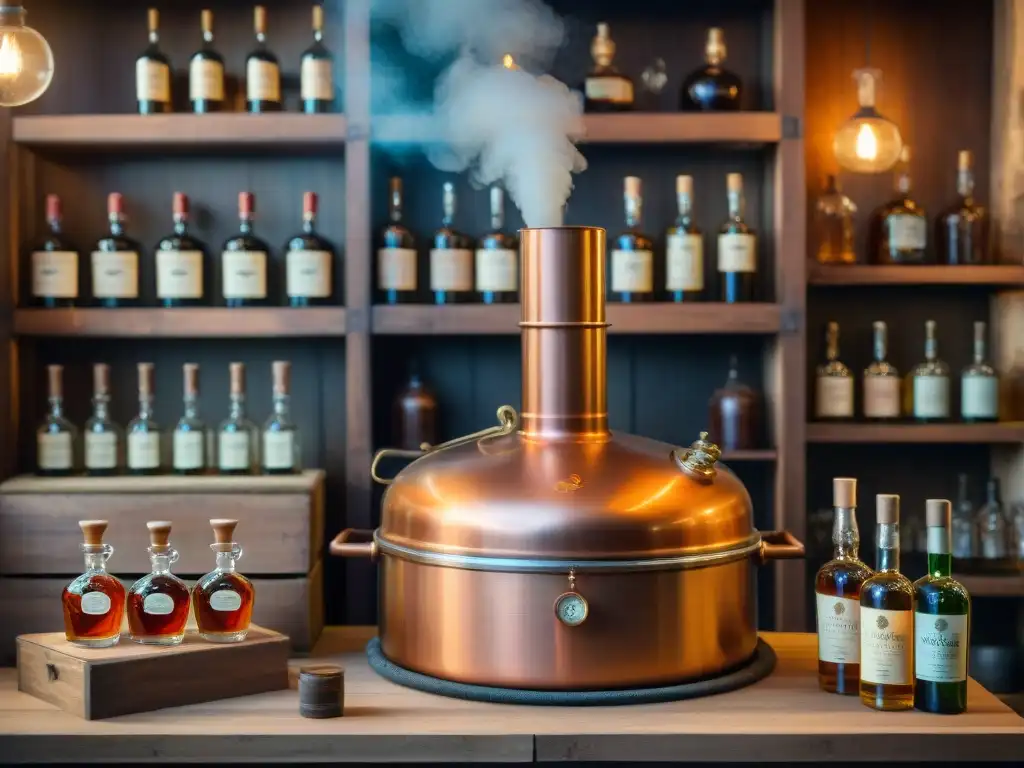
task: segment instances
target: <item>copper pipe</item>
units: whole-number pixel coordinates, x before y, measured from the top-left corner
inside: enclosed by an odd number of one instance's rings
[[[521,432],[526,438],[553,439],[570,437],[602,440],[608,437],[606,385],[607,335],[605,316],[605,230],[597,227],[555,227],[521,229],[522,297],[521,326],[522,332],[522,395]]]

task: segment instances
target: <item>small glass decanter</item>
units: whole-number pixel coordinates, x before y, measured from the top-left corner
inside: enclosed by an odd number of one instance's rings
[[[242,557],[242,548],[232,540],[238,521],[231,519],[211,519],[210,523],[215,535],[215,543],[210,546],[216,554],[216,569],[198,580],[192,592],[193,604],[199,635],[208,641],[226,643],[244,641],[248,631],[254,602],[254,589],[251,582],[236,571],[236,561]]]
[[[128,591],[127,614],[130,636],[133,641],[144,644],[163,645],[176,645],[182,643],[189,611],[189,589],[182,580],[170,572],[170,566],[178,560],[179,554],[168,544],[172,523],[164,521],[147,522],[151,544],[148,550],[152,565],[152,572],[136,581]]]
[[[119,640],[125,602],[125,591],[121,581],[107,573],[105,564],[114,551],[112,546],[103,543],[103,535],[108,525],[106,520],[79,520],[84,539],[81,549],[85,557],[85,571],[64,588],[62,595],[63,613],[66,639],[75,645],[96,648],[116,645]]]
[[[827,175],[823,192],[816,202],[815,217],[815,234],[817,239],[816,260],[823,264],[852,264],[856,262],[856,254],[854,248],[854,232],[853,217],[858,209],[851,199],[841,192],[835,175]]]
[[[290,374],[291,364],[286,361],[274,361],[272,365],[273,389],[273,411],[264,425],[261,456],[264,474],[290,474],[298,472],[300,468],[298,431],[290,413]]]

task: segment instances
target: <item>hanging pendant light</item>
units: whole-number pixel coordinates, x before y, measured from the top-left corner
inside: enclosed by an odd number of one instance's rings
[[[0,0],[0,107],[20,106],[38,98],[49,87],[54,71],[54,59],[49,45],[41,34],[24,23],[25,11],[16,0]]]

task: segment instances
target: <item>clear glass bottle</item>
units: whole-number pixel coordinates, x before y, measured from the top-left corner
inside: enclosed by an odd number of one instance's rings
[[[489,232],[481,238],[475,256],[475,289],[480,301],[485,304],[514,303],[519,300],[519,281],[518,242],[515,236],[505,231],[505,197],[503,188],[496,184],[491,186],[489,193],[491,226]]]
[[[615,240],[609,254],[609,284],[607,298],[608,302],[623,302],[628,303],[654,301],[653,260],[653,245],[650,238],[642,232],[642,201],[641,180],[633,175],[624,179],[625,230]]]
[[[469,238],[453,228],[456,209],[456,197],[453,182],[444,182],[442,190],[442,226],[434,233],[430,255],[430,270],[429,279],[434,303],[438,305],[471,301],[474,284],[473,272],[474,252],[470,249],[471,242]]]
[[[816,374],[816,399],[815,410],[816,418],[823,420],[837,420],[852,419],[854,414],[854,381],[851,370],[838,359],[839,324],[831,320],[826,327],[825,339],[826,345],[826,362],[818,366]]]
[[[913,585],[900,571],[899,495],[877,494],[876,499],[877,545],[876,573],[864,582],[861,588],[860,677],[860,700],[868,707],[886,711],[912,709],[914,702],[913,627],[914,593]]]
[[[999,381],[995,370],[986,360],[986,323],[978,320],[974,325],[973,362],[963,369],[961,377],[961,417],[966,422],[990,422],[999,420]]]
[[[108,476],[118,473],[121,436],[120,428],[109,416],[110,391],[110,373],[108,364],[98,363],[93,365],[93,382],[92,415],[86,423],[84,433],[84,464],[86,474],[94,476]]]
[[[977,553],[980,558],[987,560],[1006,560],[1009,555],[1008,542],[1010,537],[1006,518],[1001,497],[1000,482],[998,478],[990,478],[986,488],[987,496],[986,503],[978,510],[976,518],[977,540],[978,544]]]
[[[948,365],[937,357],[936,322],[932,319],[925,322],[925,360],[917,365],[912,372],[912,415],[917,421],[926,422],[948,420],[950,413],[950,389]]]
[[[187,363],[183,367],[183,414],[176,424],[173,436],[172,455],[173,467],[175,474],[190,475],[204,474],[207,465],[206,446],[206,425],[199,415],[199,364]]]
[[[313,44],[302,53],[300,69],[300,92],[303,112],[309,114],[331,112],[334,102],[333,67],[333,56],[323,43],[323,6],[315,3],[312,9]]]
[[[739,111],[742,89],[742,83],[739,77],[722,66],[727,54],[723,31],[720,27],[708,28],[705,50],[705,66],[689,75],[681,86],[680,107],[682,111]]]
[[[301,470],[299,433],[290,413],[290,380],[291,364],[287,361],[273,361],[272,366],[273,390],[273,411],[264,425],[262,439],[262,468],[264,474],[292,474]]]
[[[240,362],[232,362],[229,367],[230,375],[230,408],[228,417],[219,425],[217,439],[217,467],[220,474],[235,475],[253,474],[258,464],[257,457],[258,431],[256,426],[246,415],[246,397],[245,364]]]
[[[125,602],[125,591],[121,582],[106,571],[106,562],[114,552],[113,547],[103,542],[103,535],[108,525],[106,520],[79,520],[84,539],[81,549],[85,557],[85,571],[63,589],[62,600],[65,634],[68,641],[78,646],[99,648],[116,645],[119,641]]]
[[[147,15],[148,29],[148,46],[136,61],[136,91],[138,112],[142,114],[166,113],[171,111],[171,70],[170,61],[159,46],[159,11],[154,8],[150,8]]]
[[[744,214],[743,175],[731,172],[727,177],[728,217],[720,228],[717,243],[717,264],[720,287],[720,301],[730,303],[755,301],[757,277],[757,241],[755,231],[745,222]]]
[[[261,113],[282,110],[281,95],[280,70],[277,58],[269,48],[266,39],[266,11],[264,6],[258,5],[254,7],[254,29],[256,40],[256,46],[249,54],[246,61],[246,97],[247,111],[251,113]]]
[[[634,84],[632,80],[618,71],[612,63],[616,52],[616,44],[611,38],[608,24],[602,22],[597,25],[597,32],[590,49],[594,65],[586,77],[584,85],[585,107],[586,112],[610,112],[627,111],[634,108]]]
[[[148,549],[153,571],[135,582],[128,591],[126,610],[130,636],[133,641],[144,644],[161,645],[177,645],[182,642],[189,613],[190,599],[189,589],[184,582],[170,571],[170,566],[179,559],[179,553],[169,545],[169,540],[172,524],[166,521],[147,521],[151,545]]]
[[[153,415],[153,398],[155,390],[153,363],[139,363],[137,367],[138,371],[138,387],[139,407],[138,414],[129,423],[127,429],[127,469],[130,474],[141,475],[155,475],[161,471],[161,430]]]
[[[911,197],[910,150],[905,144],[895,169],[895,183],[896,197],[876,210],[872,215],[869,234],[869,259],[873,264],[921,264],[927,262],[927,218],[925,210]]]
[[[243,554],[242,548],[232,539],[238,521],[229,519],[211,519],[210,523],[215,535],[215,543],[210,546],[216,554],[216,568],[198,580],[192,591],[192,600],[199,635],[208,641],[226,643],[243,641],[248,633],[255,597],[255,591],[251,582],[236,571],[236,564]]]
[[[901,380],[898,371],[887,359],[887,324],[882,321],[874,321],[873,326],[873,360],[865,370],[863,378],[864,394],[863,410],[865,419],[879,422],[899,420],[901,414]]]
[[[966,588],[952,577],[951,534],[951,508],[949,500],[929,499],[926,504],[928,574],[914,582],[915,669],[914,704],[916,709],[932,713],[957,714],[966,711],[971,601]]]
[[[959,560],[968,560],[974,557],[977,551],[975,519],[975,509],[969,493],[969,479],[967,474],[961,472],[958,476],[958,486],[957,501],[952,514],[952,557]]]
[[[415,238],[403,222],[403,186],[401,177],[391,177],[389,185],[389,223],[382,233],[377,254],[377,282],[379,301],[386,304],[413,303],[418,297],[417,256]]]
[[[676,190],[678,214],[675,224],[668,230],[666,240],[666,292],[669,300],[675,302],[701,301],[704,296],[704,273],[703,232],[694,224],[693,209],[693,177],[688,175],[679,175],[676,179]]]
[[[983,264],[989,262],[988,245],[988,217],[985,209],[976,203],[974,196],[975,185],[972,152],[962,149],[958,154],[957,201],[939,215],[936,221],[936,243],[939,263],[955,265],[966,264]]]
[[[857,480],[852,478],[833,478],[833,498],[834,512],[832,538],[834,549],[833,558],[818,571],[815,582],[818,647],[818,678],[821,689],[828,692],[858,696],[860,673],[860,594],[863,583],[874,573],[859,557],[859,532],[856,516],[856,498]]]
[[[841,192],[835,175],[829,174],[826,178],[824,190],[817,200],[815,208],[815,234],[817,239],[816,260],[823,264],[853,264],[857,261],[854,246],[854,228],[853,217],[858,209],[851,199]]]
[[[64,415],[62,377],[63,365],[47,365],[49,410],[37,430],[37,465],[36,474],[42,476],[68,476],[74,472],[74,448],[78,431]]]
[[[201,27],[203,40],[200,49],[191,57],[189,71],[189,86],[191,107],[194,113],[209,113],[223,111],[225,102],[224,61],[222,55],[215,49],[214,42],[213,16],[211,10],[205,8],[201,13]]]

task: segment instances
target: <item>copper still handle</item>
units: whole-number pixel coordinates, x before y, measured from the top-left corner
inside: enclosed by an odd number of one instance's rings
[[[329,550],[332,555],[344,557],[361,557],[375,560],[378,555],[378,546],[373,537],[373,530],[355,529],[348,528],[342,531],[330,542]]]
[[[770,531],[761,533],[761,538],[759,550],[759,557],[762,564],[772,560],[800,559],[805,556],[805,545],[787,531]]]

